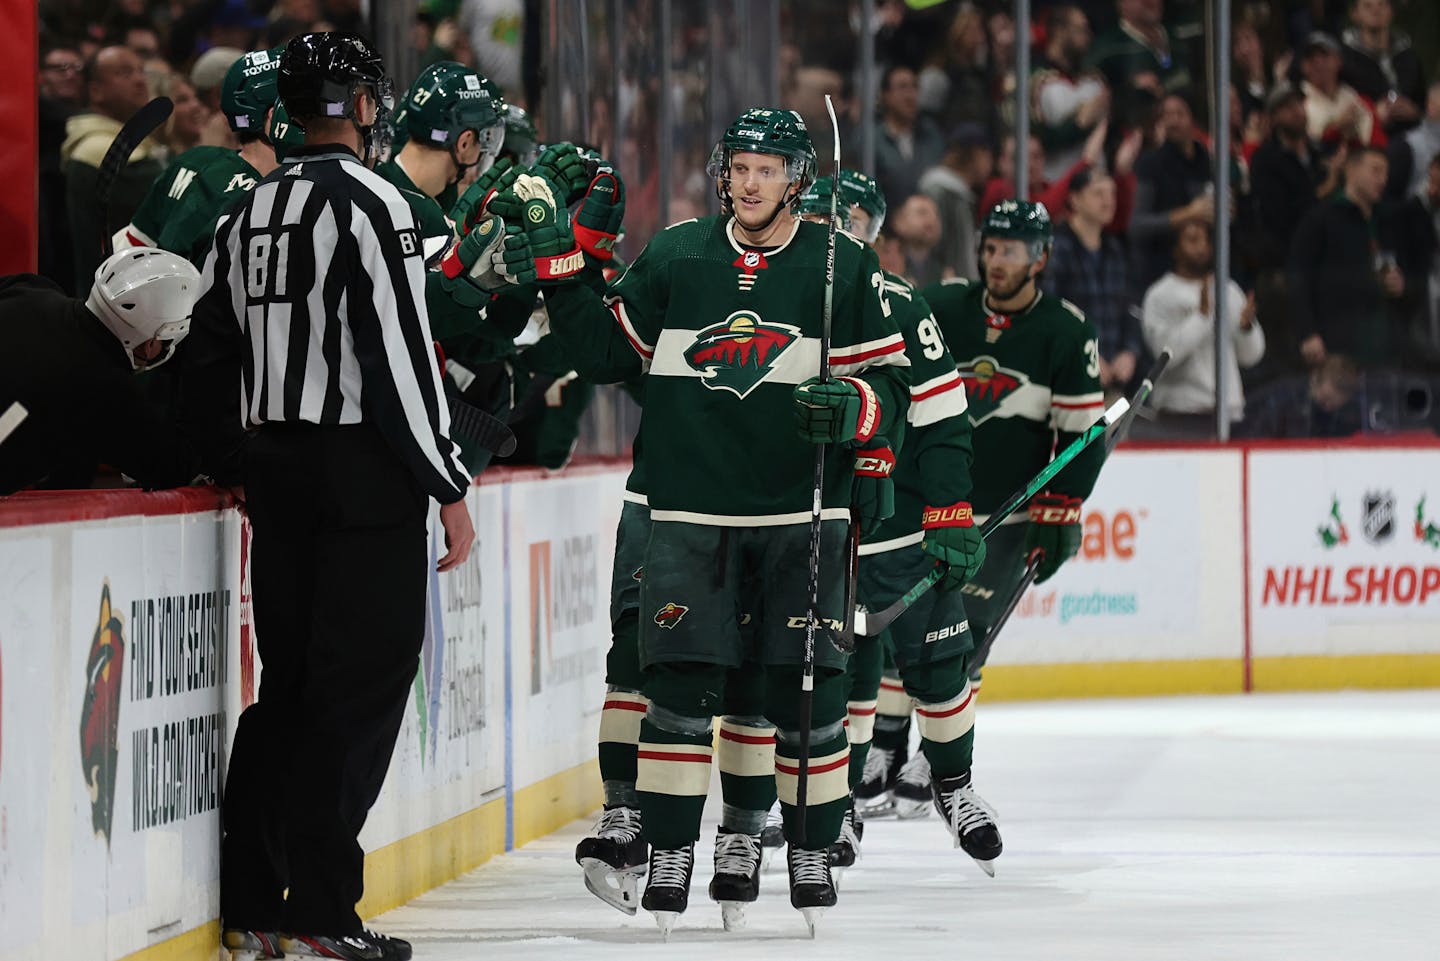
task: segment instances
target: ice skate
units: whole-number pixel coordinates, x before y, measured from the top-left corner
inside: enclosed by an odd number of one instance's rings
[[[828,848],[829,862],[832,868],[844,868],[852,866],[858,860],[860,853],[860,837],[863,823],[860,819],[853,797],[846,812],[837,841]]]
[[[231,928],[222,932],[222,946],[229,955],[232,961],[262,961],[284,957],[284,951],[280,946],[279,935],[275,932],[265,932]]]
[[[768,871],[776,852],[783,848],[785,843],[783,828],[783,819],[780,805],[778,799],[767,814],[766,822],[761,835],[761,866],[762,870]]]
[[[928,760],[922,750],[909,760],[901,771],[893,789],[895,816],[899,819],[914,819],[926,817],[932,806],[931,780],[933,774]]]
[[[687,909],[689,889],[694,863],[694,844],[680,848],[666,849],[652,848],[650,852],[649,875],[641,906],[653,914],[663,938],[667,941],[677,919]]]
[[[889,816],[894,814],[894,800],[891,790],[896,782],[898,773],[908,752],[904,749],[896,750],[881,748],[872,744],[868,752],[862,774],[861,782],[853,792],[856,804],[866,817],[876,818]]]
[[[828,851],[799,849],[792,844],[787,848],[791,905],[802,912],[812,939],[815,935],[816,925],[826,909],[837,902],[837,892],[830,869]]]
[[[336,936],[285,934],[280,936],[280,946],[286,956],[295,957],[314,957],[347,961],[410,961],[412,951],[410,942],[363,929],[359,934]]]
[[[988,876],[995,877],[994,862],[1002,852],[1003,846],[995,821],[995,811],[971,787],[971,772],[967,770],[961,774],[936,780],[933,786],[933,806],[947,825],[956,846],[963,849]]]
[[[629,915],[636,914],[638,902],[638,879],[646,874],[648,846],[642,836],[639,809],[622,806],[606,807],[597,823],[594,834],[581,840],[577,846],[575,859],[582,866],[586,888],[604,902]]]
[[[761,837],[731,831],[722,827],[717,832],[714,856],[715,872],[709,886],[709,897],[721,905],[723,927],[729,932],[744,927],[744,905],[755,901],[758,896],[762,844]]]

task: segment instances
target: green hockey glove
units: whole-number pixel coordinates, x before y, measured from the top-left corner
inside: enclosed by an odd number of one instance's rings
[[[542,176],[563,193],[563,205],[568,207],[584,196],[595,173],[595,169],[572,143],[563,142],[546,146],[529,172],[537,176]]]
[[[536,279],[534,258],[524,231],[518,226],[507,227],[500,217],[492,214],[482,220],[466,235],[454,243],[439,264],[443,274],[452,281],[462,276],[485,292],[496,292],[508,286],[533,283]]]
[[[974,577],[983,564],[986,554],[986,546],[978,528],[974,524],[972,506],[963,501],[944,508],[926,507],[922,516],[923,538],[921,548],[948,567],[945,577],[937,586],[941,590],[956,589]]]
[[[553,285],[571,280],[586,266],[585,255],[576,242],[569,221],[568,211],[558,202],[558,192],[545,178],[523,173],[516,180],[511,191],[495,196],[487,209],[503,218],[507,224],[518,225],[524,229],[534,257],[536,284]]]
[[[511,158],[500,158],[468,187],[452,208],[449,215],[461,235],[466,234],[487,215],[489,202],[499,193],[509,189],[515,180],[525,170],[515,165]]]
[[[1043,583],[1055,574],[1064,562],[1077,553],[1081,542],[1081,499],[1060,494],[1040,494],[1032,499],[1029,509],[1030,524],[1026,534],[1025,549],[1027,559],[1037,550],[1041,553],[1035,584]]]
[[[868,384],[858,378],[842,377],[825,382],[813,377],[797,385],[793,394],[796,425],[801,438],[812,443],[868,443],[879,427],[881,413],[878,397]]]
[[[862,536],[868,536],[878,530],[884,521],[894,515],[894,485],[891,477],[896,461],[895,455],[884,438],[875,438],[869,445],[857,451],[853,467],[852,508]]]
[[[623,182],[610,164],[602,164],[586,190],[574,217],[574,234],[581,248],[590,256],[603,263],[611,260],[615,253],[615,246],[622,225],[625,208],[625,192]]]

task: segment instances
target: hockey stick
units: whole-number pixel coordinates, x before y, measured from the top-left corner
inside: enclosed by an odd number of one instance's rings
[[[1126,438],[1138,411],[1153,391],[1155,383],[1160,379],[1172,355],[1167,347],[1160,354],[1144,378],[1130,402],[1129,408],[1108,433],[1105,441],[1107,454]],[[976,651],[971,661],[973,671],[983,667],[999,633],[1018,605],[1024,593],[1033,583],[1037,575],[1040,558],[1037,553],[1029,558],[1024,574],[989,631],[980,649]]]
[[[1030,481],[1011,495],[997,510],[990,514],[981,529],[981,538],[988,538],[1010,514],[1027,502],[1086,448],[1124,416],[1130,405],[1126,398],[1118,398],[1104,413],[1102,417],[1064,449]],[[942,564],[938,564],[925,577],[889,606],[873,615],[867,614],[863,626],[857,626],[857,631],[867,636],[876,636],[946,576],[947,568]]]
[[[809,607],[807,612],[802,669],[802,684],[799,707],[800,737],[796,797],[796,829],[802,842],[806,835],[806,811],[808,796],[808,770],[813,702],[815,662],[815,637],[819,622],[819,565],[820,561],[825,461],[828,445],[816,445],[815,455],[809,557]],[[822,384],[830,380],[829,355],[832,330],[838,208],[838,179],[840,168],[840,140],[838,124],[831,97],[826,95],[826,107],[832,126],[835,187],[831,192],[831,204],[828,233],[819,376]]]
[[[140,108],[122,127],[102,158],[98,170],[95,188],[95,200],[101,216],[102,258],[112,254],[112,237],[115,229],[112,223],[110,203],[114,182],[136,148],[168,119],[173,109],[173,102],[167,97],[161,96],[153,99]]]
[[[28,410],[21,402],[15,401],[9,405],[0,417],[0,445],[21,425],[28,416]]]
[[[505,457],[513,453],[517,445],[517,440],[507,424],[485,411],[455,396],[446,396],[450,414],[452,430],[474,444],[498,456]]]

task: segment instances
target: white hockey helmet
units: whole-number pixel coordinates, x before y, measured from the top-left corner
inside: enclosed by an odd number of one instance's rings
[[[200,291],[200,274],[193,264],[178,255],[151,247],[139,246],[117,252],[105,260],[98,269],[85,306],[120,340],[134,369],[147,369],[158,365],[172,357],[176,345],[188,332],[194,305]],[[146,363],[136,358],[134,350],[151,339],[161,339],[165,351],[154,360]]]

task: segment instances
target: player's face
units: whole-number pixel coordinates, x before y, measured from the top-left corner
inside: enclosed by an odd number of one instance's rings
[[[981,251],[981,259],[986,288],[997,298],[1006,299],[1015,296],[1031,277],[1033,272],[1028,243],[1015,239],[985,238]]]
[[[858,205],[853,205],[850,211],[850,232],[861,238],[867,238],[871,236],[872,220],[868,212]]]
[[[772,217],[777,205],[783,203],[790,186],[784,159],[775,155],[739,152],[732,157],[730,167],[730,193],[736,218],[744,227],[759,229]]]

